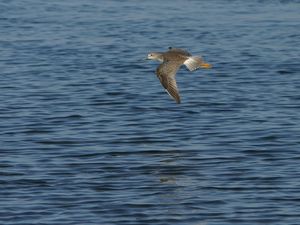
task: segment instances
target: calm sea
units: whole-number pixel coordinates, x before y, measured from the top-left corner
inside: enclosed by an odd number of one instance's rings
[[[244,1],[240,0],[184,1],[177,0],[125,1],[74,0],[28,1],[2,0],[0,6],[0,225],[40,224],[71,225],[77,224],[128,225],[252,225],[257,224],[300,225],[300,0],[262,0]],[[144,60],[149,51],[165,51],[169,46],[183,48],[196,55],[201,55],[214,67],[210,70],[199,70],[192,73],[183,68],[176,75],[183,103],[178,105],[165,93],[154,72],[158,63]]]

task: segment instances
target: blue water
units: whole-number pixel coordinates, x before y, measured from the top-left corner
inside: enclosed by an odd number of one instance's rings
[[[145,224],[166,225],[247,225],[262,224],[295,225],[300,223],[300,15],[300,1],[257,0],[251,1],[228,0],[196,1],[165,0],[139,1],[56,0],[46,1],[30,0],[26,1],[2,0],[0,4],[0,122],[0,224],[62,224],[141,225]],[[170,46],[184,48],[196,55],[201,55],[214,67],[210,70],[199,70],[192,73],[183,68],[177,73],[177,81],[180,89],[182,104],[177,105],[165,92],[154,73],[157,63],[143,60],[150,51],[165,51]]]

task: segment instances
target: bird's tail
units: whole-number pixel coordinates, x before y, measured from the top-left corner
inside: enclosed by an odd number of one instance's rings
[[[213,67],[208,63],[204,62],[204,61],[201,57],[197,56],[191,56],[186,59],[188,60],[185,60],[184,65],[191,71],[193,71],[199,68],[205,68],[207,69]]]

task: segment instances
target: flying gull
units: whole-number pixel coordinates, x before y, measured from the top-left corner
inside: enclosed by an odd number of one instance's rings
[[[170,96],[179,104],[181,102],[179,93],[175,77],[178,70],[183,64],[186,66],[189,71],[193,71],[199,68],[207,68],[205,69],[212,68],[210,64],[205,62],[201,57],[197,56],[193,56],[187,51],[182,49],[169,47],[168,51],[163,53],[157,52],[153,52],[149,53],[147,59],[152,60],[156,60],[162,63],[156,68],[156,74],[160,81],[162,85]]]

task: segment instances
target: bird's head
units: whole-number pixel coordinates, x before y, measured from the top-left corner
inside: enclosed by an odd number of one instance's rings
[[[156,60],[162,62],[163,60],[163,58],[162,53],[152,52],[148,54],[147,59],[150,60]]]

